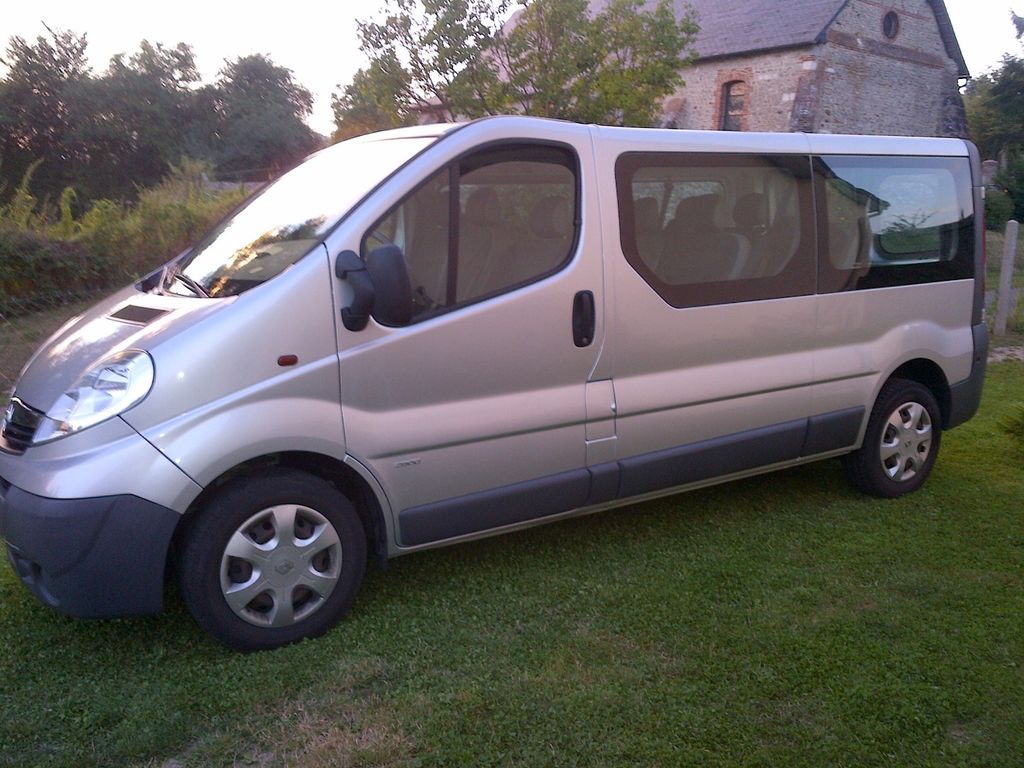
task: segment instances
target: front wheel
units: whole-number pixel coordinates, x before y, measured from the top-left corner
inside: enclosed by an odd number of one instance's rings
[[[885,384],[880,392],[870,416],[862,448],[843,457],[843,464],[850,482],[858,489],[871,495],[892,498],[914,491],[922,485],[933,467],[939,448],[941,436],[941,416],[937,402],[929,389],[914,381],[893,378]]]
[[[361,583],[366,563],[366,536],[357,513],[346,497],[320,478],[295,470],[275,469],[256,477],[244,477],[228,482],[213,498],[186,532],[179,559],[179,575],[184,601],[200,625],[225,645],[244,651],[267,649],[323,634],[349,610]]]

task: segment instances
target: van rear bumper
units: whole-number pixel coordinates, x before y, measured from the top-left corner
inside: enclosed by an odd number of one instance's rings
[[[159,613],[163,605],[164,570],[171,537],[181,516],[175,511],[134,496],[126,495],[78,499],[49,499],[23,491],[0,478],[0,534],[7,542],[8,559],[21,581],[44,603],[67,615],[82,617],[105,618]]]
[[[974,416],[980,405],[988,355],[988,335],[986,323],[982,322],[972,326],[974,353],[971,372],[968,378],[950,387],[949,413],[944,428],[950,429],[963,423]]]

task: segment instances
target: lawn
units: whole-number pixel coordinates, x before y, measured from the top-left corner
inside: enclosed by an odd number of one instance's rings
[[[239,765],[362,766],[623,766],[1007,766],[1020,763],[1024,748],[1024,453],[999,426],[1024,395],[1024,362],[991,365],[981,415],[946,436],[935,474],[920,492],[896,501],[871,500],[848,489],[835,460],[479,542],[397,559],[386,572],[371,571],[351,616],[320,640],[254,655],[236,655],[207,640],[172,593],[165,615],[149,619],[91,622],[63,618],[31,599],[6,568],[0,576],[0,766],[176,766]]]

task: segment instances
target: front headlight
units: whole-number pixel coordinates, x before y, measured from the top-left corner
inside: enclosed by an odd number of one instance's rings
[[[70,389],[63,394],[46,413],[36,430],[33,442],[37,444],[57,439],[89,427],[118,415],[140,402],[149,392],[154,379],[154,365],[148,353],[141,351],[126,351],[105,359],[90,370]]]

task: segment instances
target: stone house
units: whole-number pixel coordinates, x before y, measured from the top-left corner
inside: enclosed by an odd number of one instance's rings
[[[686,85],[664,102],[663,126],[676,128],[904,135],[967,136],[967,129],[958,85],[970,77],[943,0],[675,0],[678,16],[693,8],[701,28],[694,45],[699,59],[682,73]]]

